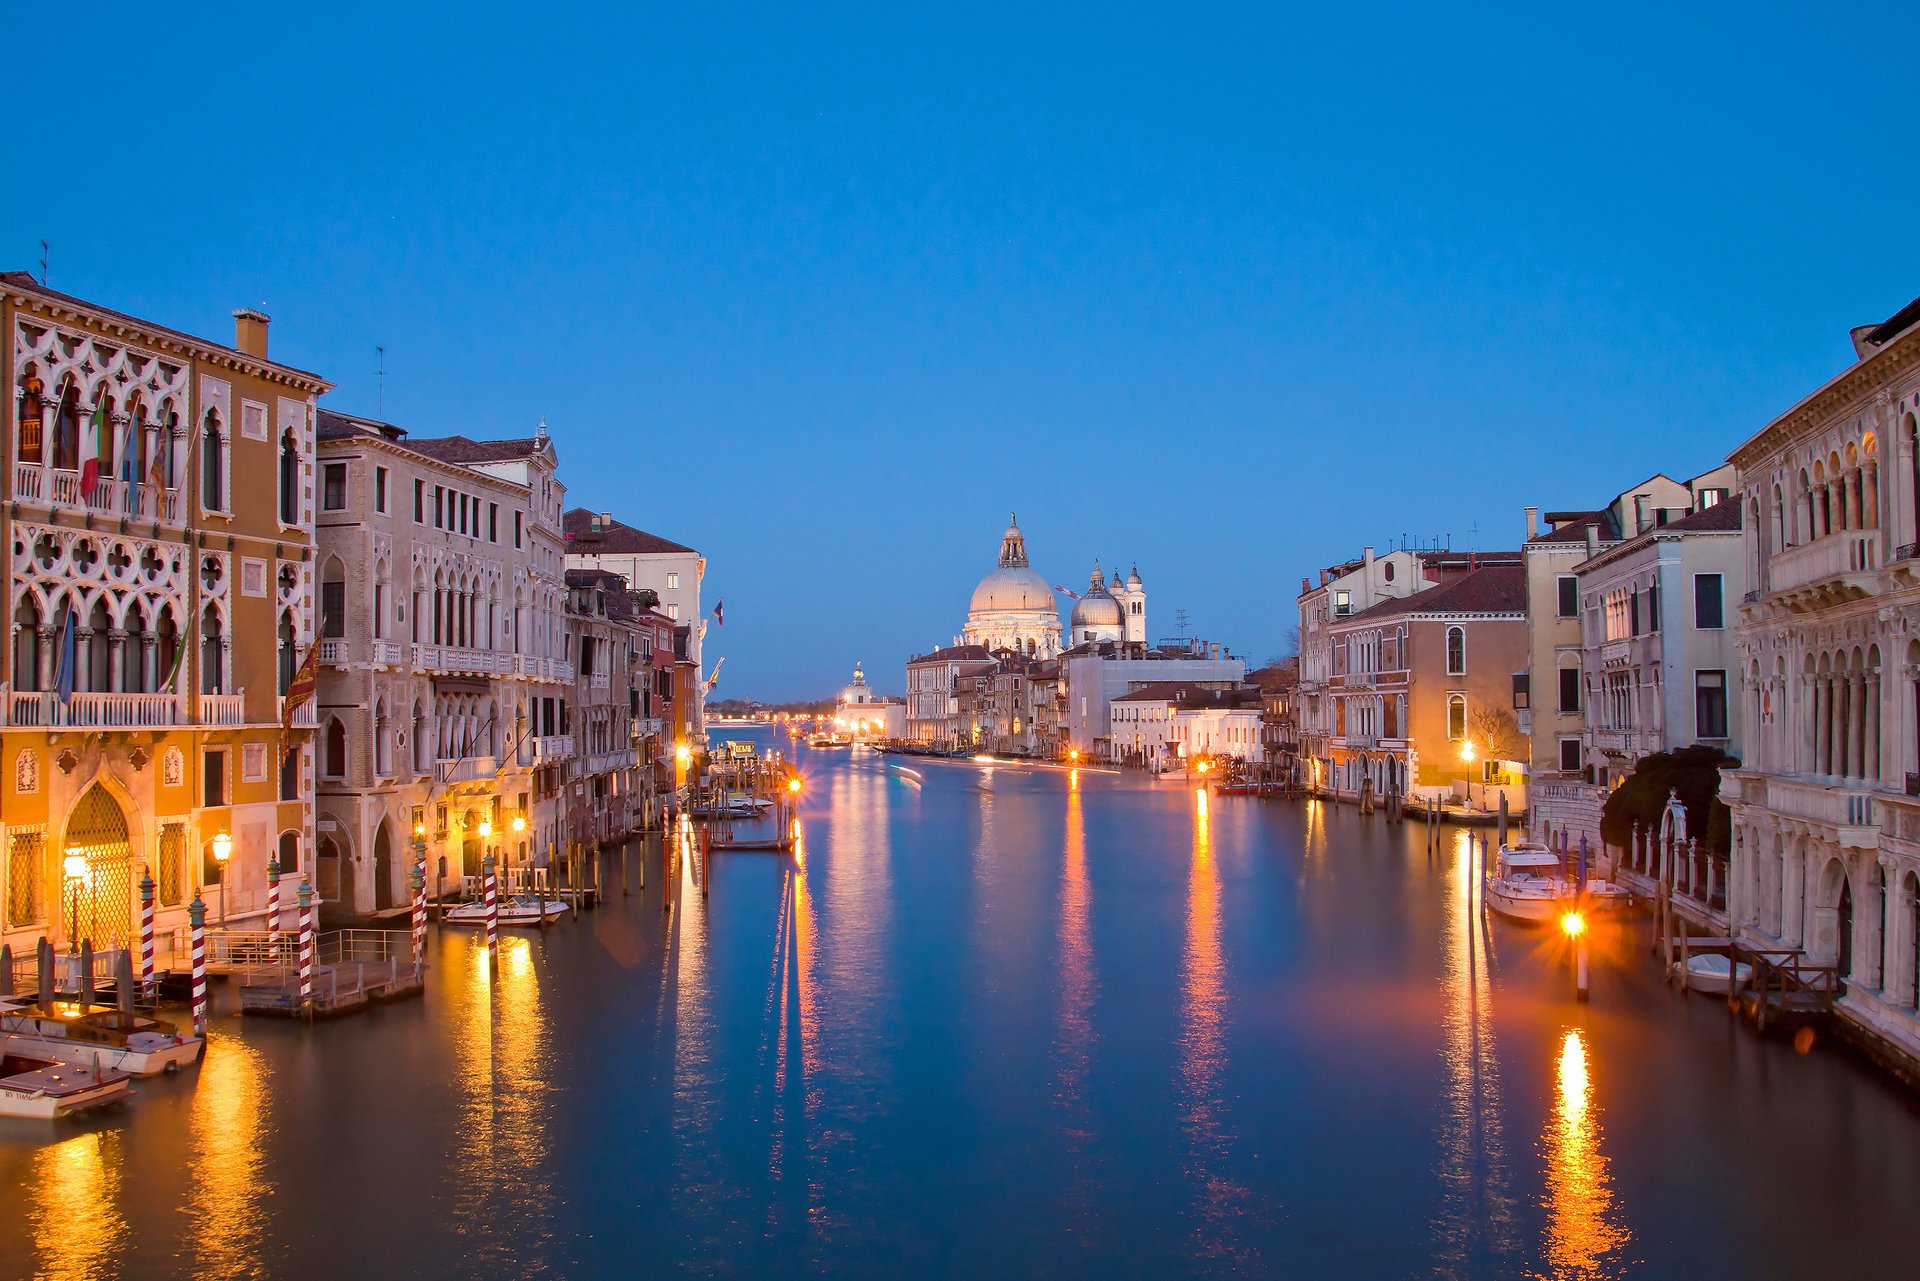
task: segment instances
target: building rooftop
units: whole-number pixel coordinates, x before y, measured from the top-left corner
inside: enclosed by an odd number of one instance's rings
[[[516,460],[528,458],[551,448],[550,439],[544,435],[498,440],[477,440],[461,435],[414,440],[407,442],[410,449],[440,461],[465,465]]]
[[[1160,681],[1149,683],[1136,690],[1114,698],[1113,703],[1132,703],[1165,702],[1182,708],[1219,707],[1236,708],[1258,706],[1258,689],[1246,686],[1224,689],[1208,688],[1195,682]]]
[[[698,554],[694,549],[583,508],[573,508],[563,515],[563,527],[570,554],[656,554],[663,553]]]
[[[1407,597],[1388,600],[1336,622],[1341,627],[1390,617],[1421,614],[1488,614],[1507,613],[1524,614],[1526,610],[1526,572],[1523,566],[1502,563],[1474,570],[1448,584],[1434,587]]]
[[[1606,509],[1584,512],[1548,512],[1543,517],[1555,527],[1530,539],[1529,543],[1585,543],[1589,527],[1594,527],[1600,540],[1611,540],[1615,537],[1610,514]]]
[[[991,660],[992,656],[984,645],[964,644],[942,648],[922,655],[915,655],[907,661],[911,663],[978,660]]]

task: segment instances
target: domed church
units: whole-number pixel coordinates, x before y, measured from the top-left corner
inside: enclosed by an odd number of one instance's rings
[[[1118,645],[1126,641],[1126,621],[1122,605],[1108,589],[1104,575],[1096,559],[1087,591],[1076,603],[1070,618],[1070,645],[1093,644],[1108,642]]]
[[[1062,647],[1062,628],[1052,586],[1030,566],[1022,532],[1013,517],[1003,537],[997,568],[985,576],[974,590],[963,635],[965,643],[982,645],[991,650],[1006,648],[1038,658],[1057,657]]]

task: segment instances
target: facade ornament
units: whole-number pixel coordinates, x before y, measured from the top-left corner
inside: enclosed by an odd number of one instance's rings
[[[135,746],[129,754],[129,763],[136,772],[142,771],[148,763],[150,758],[144,748]]]
[[[64,773],[70,775],[79,763],[79,759],[71,748],[66,748],[56,757],[56,763]]]
[[[37,755],[29,749],[23,749],[17,756],[14,779],[14,791],[20,794],[33,794],[39,791],[39,764]]]

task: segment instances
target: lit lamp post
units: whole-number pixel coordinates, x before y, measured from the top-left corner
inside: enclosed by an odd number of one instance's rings
[[[70,952],[78,952],[78,926],[77,921],[81,886],[88,872],[88,861],[78,845],[73,845],[68,848],[62,867],[68,884],[71,901],[70,916]]]
[[[220,914],[220,925],[224,929],[227,912],[227,866],[231,853],[232,842],[229,834],[221,831],[213,839],[213,851],[215,860],[218,866],[221,889]]]

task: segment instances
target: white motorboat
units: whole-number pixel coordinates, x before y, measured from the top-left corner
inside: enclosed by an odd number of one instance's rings
[[[1565,878],[1563,865],[1559,855],[1545,845],[1528,842],[1499,848],[1493,866],[1487,870],[1484,885],[1484,902],[1488,908],[1510,919],[1530,923],[1543,923],[1557,919],[1576,905],[1577,899],[1574,887]]]
[[[1684,965],[1685,982],[1688,989],[1714,995],[1725,995],[1750,985],[1754,968],[1749,964],[1736,962],[1723,953],[1713,952],[1689,956]],[[1672,972],[1678,978],[1683,966],[1675,961]]]
[[[181,1033],[172,1023],[108,1006],[83,1007],[77,1002],[58,1000],[47,1008],[21,998],[0,998],[0,1037],[9,1052],[35,1058],[45,1058],[70,1066],[91,1068],[95,1064],[141,1077],[172,1071],[196,1062],[204,1049],[203,1037]]]
[[[22,1051],[10,1038],[0,1038],[0,1116],[40,1119],[54,1119],[118,1102],[131,1093],[132,1073],[102,1065],[79,1066]]]
[[[570,910],[569,905],[559,898],[549,897],[544,900],[544,914],[541,899],[531,895],[501,896],[497,901],[497,923],[501,926],[538,926],[552,923]],[[486,926],[487,914],[484,899],[475,899],[447,909],[445,916],[446,923],[455,925]]]

